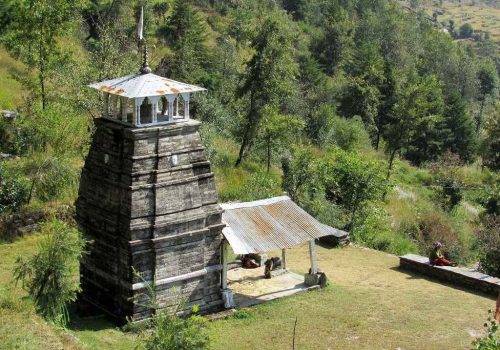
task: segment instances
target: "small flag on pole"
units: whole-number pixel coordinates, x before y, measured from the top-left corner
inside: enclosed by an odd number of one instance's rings
[[[141,40],[143,40],[143,7],[141,7],[140,17],[137,30],[138,39]]]

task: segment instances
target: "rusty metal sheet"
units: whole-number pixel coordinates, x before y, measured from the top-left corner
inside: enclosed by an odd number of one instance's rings
[[[133,98],[168,95],[175,95],[183,93],[189,93],[207,90],[201,87],[180,82],[149,73],[150,74],[135,74],[91,84],[90,83],[89,87],[112,94],[123,96],[129,98]]]
[[[342,236],[346,233],[321,223],[302,209],[287,196],[281,196],[252,202],[238,203],[229,203],[221,204],[223,211],[223,221],[226,225],[222,232],[236,254],[261,253],[273,250],[290,248],[320,237],[329,235]]]

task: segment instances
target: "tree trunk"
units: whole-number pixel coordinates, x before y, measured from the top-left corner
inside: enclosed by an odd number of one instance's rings
[[[480,129],[482,122],[482,118],[484,106],[486,98],[486,96],[483,96],[483,100],[482,98],[479,114],[478,117],[476,119],[476,133],[478,133]]]
[[[386,175],[386,180],[389,180],[391,173],[393,165],[393,163],[395,156],[397,152],[397,149],[395,149],[391,152],[388,166],[387,177]]]
[[[246,149],[250,146],[258,121],[258,114],[254,106],[254,102],[253,93],[251,93],[250,111],[248,115],[248,122],[244,133],[243,138],[238,157],[235,163],[236,167],[240,165],[245,155]]]
[[[271,160],[271,139],[269,136],[267,139],[267,170],[268,174],[270,172]]]

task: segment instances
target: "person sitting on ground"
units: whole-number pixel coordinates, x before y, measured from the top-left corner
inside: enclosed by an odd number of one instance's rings
[[[255,255],[253,254],[246,254],[248,255],[244,255],[241,259],[243,268],[244,267],[245,268],[251,269],[256,268],[260,266],[260,261],[258,262],[256,261],[257,259]]]
[[[431,265],[440,266],[454,266],[457,265],[453,262],[445,258],[444,255],[441,250],[443,246],[444,245],[440,242],[435,242],[429,256],[429,261]]]

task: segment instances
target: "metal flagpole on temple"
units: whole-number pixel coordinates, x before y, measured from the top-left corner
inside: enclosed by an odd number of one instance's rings
[[[144,20],[144,13],[142,5],[141,8],[140,16],[137,29],[138,43],[139,49],[142,45],[143,51],[143,58],[142,65],[140,69],[140,73],[145,74],[151,73],[151,69],[148,64],[148,50],[146,41],[143,34]]]

